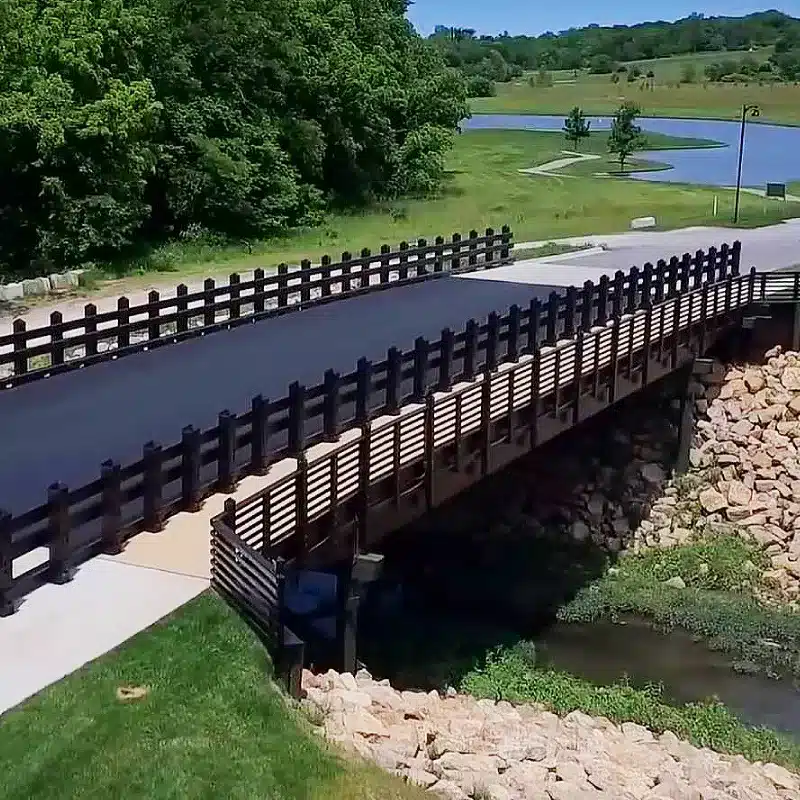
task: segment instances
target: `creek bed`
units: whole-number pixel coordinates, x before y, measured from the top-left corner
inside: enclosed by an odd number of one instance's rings
[[[729,654],[713,650],[680,629],[665,634],[654,630],[643,620],[629,619],[621,623],[555,624],[528,638],[535,643],[537,665],[575,675],[601,686],[626,681],[638,688],[661,684],[665,701],[679,705],[717,698],[748,725],[766,727],[800,738],[800,689],[793,680],[772,678],[753,665],[739,663]],[[388,613],[385,604],[378,612],[363,614],[360,638],[360,657],[377,677],[388,677],[397,688],[420,689],[441,688],[448,683],[454,684],[493,647],[513,645],[521,639],[519,631],[499,627],[470,615],[431,613],[431,606],[398,602]]]

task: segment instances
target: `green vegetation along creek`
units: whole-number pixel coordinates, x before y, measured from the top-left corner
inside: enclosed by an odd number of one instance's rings
[[[554,555],[552,542],[521,544],[506,551],[507,569],[490,568],[496,581],[508,595],[524,582],[542,589],[530,596],[531,625],[492,605],[495,595],[485,596],[486,614],[471,606],[463,612],[452,609],[437,615],[431,596],[407,603],[392,623],[383,622],[367,640],[365,660],[375,673],[403,686],[442,687],[449,684],[469,693],[516,702],[539,702],[561,714],[576,708],[617,721],[634,721],[657,730],[669,729],[696,744],[800,768],[800,613],[756,602],[751,592],[760,584],[760,556],[756,548],[736,536],[718,535],[668,550],[622,556],[614,566],[603,566],[598,555],[571,546]],[[477,559],[473,568],[458,573],[462,585],[474,586],[487,571]],[[560,592],[573,598],[554,608],[551,603]],[[680,576],[680,589],[664,582]],[[534,608],[554,609],[536,616]],[[555,582],[554,574],[572,573]]]

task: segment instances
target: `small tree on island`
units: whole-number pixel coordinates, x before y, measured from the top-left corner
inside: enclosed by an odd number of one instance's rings
[[[640,112],[639,106],[626,101],[617,111],[612,121],[610,134],[608,140],[608,149],[611,154],[615,155],[620,165],[620,171],[624,171],[625,162],[636,150],[640,149],[646,144],[646,140],[641,131],[641,127],[635,124]]]
[[[571,142],[577,151],[581,140],[590,137],[590,121],[586,119],[585,115],[581,108],[576,106],[570,111],[569,116],[565,119],[563,129],[567,141]]]

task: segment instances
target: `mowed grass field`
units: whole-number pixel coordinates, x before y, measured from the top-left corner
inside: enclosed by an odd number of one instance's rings
[[[563,237],[627,231],[632,217],[655,215],[661,228],[728,222],[732,216],[733,196],[730,192],[699,187],[593,177],[594,173],[617,169],[614,161],[607,159],[606,133],[597,132],[581,145],[581,152],[595,152],[604,158],[566,169],[555,178],[523,174],[518,171],[564,157],[563,151],[572,149],[562,133],[503,130],[472,130],[459,135],[448,158],[447,177],[442,191],[436,197],[400,200],[356,213],[330,215],[323,225],[283,239],[251,244],[249,253],[240,246],[225,248],[177,244],[155,252],[147,269],[171,270],[170,283],[180,276],[214,275],[276,265],[281,262],[298,263],[301,258],[317,259],[325,253],[335,257],[345,249],[355,253],[364,247],[376,248],[383,242],[394,244],[458,232],[511,225],[516,241],[550,241]],[[795,206],[743,195],[741,221],[744,226],[767,224],[800,212]],[[103,288],[117,293],[153,281],[152,273],[141,269],[139,276]],[[710,144],[706,142],[649,135],[649,148]],[[712,216],[714,195],[718,196],[718,218]]]
[[[531,87],[527,79],[505,84],[497,84],[497,97],[470,100],[472,113],[517,114],[564,114],[577,105],[588,114],[612,114],[622,102],[631,101],[639,105],[644,115],[695,118],[735,119],[739,117],[743,103],[758,103],[761,108],[760,121],[800,125],[800,86],[793,84],[733,84],[704,82],[703,70],[707,64],[729,58],[738,60],[747,55],[759,60],[766,60],[769,50],[760,50],[753,53],[717,54],[704,54],[630,63],[639,65],[644,74],[651,68],[655,74],[654,88],[642,89],[640,80],[628,84],[624,73],[617,84],[612,83],[610,75],[594,75],[582,70],[575,79],[572,72],[554,72],[552,87]],[[681,72],[687,63],[693,63],[697,72],[696,83],[679,83]]]
[[[49,688],[0,719],[0,799],[11,800],[334,800],[421,800],[431,796],[367,763],[348,759],[325,743],[269,680],[271,668],[266,653],[249,629],[215,594],[208,592],[119,648]],[[143,698],[125,703],[117,698],[117,688],[130,685],[145,690]]]

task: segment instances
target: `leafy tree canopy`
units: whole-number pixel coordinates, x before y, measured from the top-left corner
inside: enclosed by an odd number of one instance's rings
[[[485,59],[488,53],[496,53],[506,64],[507,80],[511,80],[521,70],[566,70],[588,68],[598,72],[611,72],[616,63],[650,59],[690,53],[746,50],[776,44],[776,54],[797,50],[800,39],[800,20],[776,11],[765,11],[742,17],[706,17],[701,14],[693,14],[676,22],[646,22],[638,25],[605,27],[595,25],[536,36],[510,36],[506,33],[496,36],[477,36],[474,30],[438,26],[430,38],[442,50],[449,64],[469,72]]]
[[[262,237],[316,221],[329,203],[363,203],[374,197],[428,191],[437,186],[451,135],[467,112],[465,82],[407,22],[405,0],[121,0],[5,0],[0,6],[0,271],[29,272],[115,255],[139,241],[175,235],[192,227],[235,236]]]

